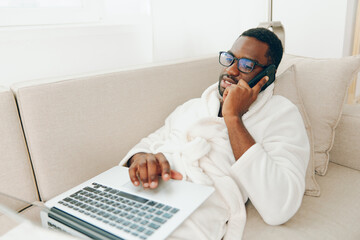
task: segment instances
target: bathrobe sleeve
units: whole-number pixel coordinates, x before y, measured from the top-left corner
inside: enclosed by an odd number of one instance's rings
[[[165,132],[165,126],[163,126],[153,133],[149,135],[150,136],[144,138],[130,150],[120,162],[119,165],[121,165],[126,166],[128,161],[131,157],[137,153],[142,152],[147,153],[151,153],[150,147],[152,142],[156,142],[163,141],[163,139]]]
[[[284,223],[290,219],[300,207],[305,189],[305,178],[306,170],[310,155],[310,147],[305,127],[301,116],[296,106],[286,99],[281,97],[275,97],[261,110],[250,128],[250,134],[257,135],[255,139],[256,143],[243,154],[235,163],[231,168],[231,173],[233,177],[251,201],[265,222],[271,225],[276,225]],[[252,134],[251,128],[255,132]]]

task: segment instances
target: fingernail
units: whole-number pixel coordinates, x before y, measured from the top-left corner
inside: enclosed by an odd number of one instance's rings
[[[136,181],[133,183],[137,186],[140,184],[138,183],[140,182]]]
[[[151,182],[150,187],[150,188],[154,188],[157,187],[157,186],[156,182]]]
[[[162,176],[166,179],[170,178],[169,173],[168,175],[167,173]]]
[[[144,183],[143,185],[145,188],[149,187],[149,184],[148,183]]]
[[[265,80],[268,81],[269,79],[268,75],[267,77],[266,75]]]

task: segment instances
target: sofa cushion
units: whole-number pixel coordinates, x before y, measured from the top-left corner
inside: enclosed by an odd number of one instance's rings
[[[296,67],[292,66],[276,78],[274,90],[274,95],[280,95],[285,97],[297,106],[300,112],[303,119],[309,140],[310,144],[310,156],[306,172],[305,185],[305,194],[311,196],[320,196],[320,190],[319,186],[316,181],[315,177],[314,160],[314,150],[313,137],[310,123],[300,94],[297,87],[297,83],[295,77],[295,68]]]
[[[332,163],[330,163],[326,176],[318,177],[317,180],[320,184],[322,193],[320,197],[316,198],[307,196],[304,196],[302,205],[294,217],[284,224],[279,226],[272,226],[265,224],[256,210],[251,203],[247,203],[247,220],[243,240],[249,239],[253,240],[260,239],[286,239],[301,240],[306,239],[310,240],[325,239],[333,240],[338,239],[356,240],[360,239],[360,230],[359,226],[360,218],[360,190],[354,186],[360,186],[360,171],[355,170]]]
[[[166,116],[179,105],[191,98],[200,97],[202,92],[210,85],[217,81],[220,68],[216,57],[212,57],[183,62],[171,63],[118,71],[87,76],[78,76],[44,82],[26,82],[17,84],[11,87],[16,94],[26,137],[38,184],[41,198],[45,201],[118,164],[132,146],[139,142],[141,138],[151,133],[161,126]]]
[[[20,218],[28,220],[35,224],[39,226],[41,225],[40,212],[40,208],[33,206],[32,206],[23,210],[19,213],[20,217]],[[0,218],[0,236],[2,236],[9,231],[14,228],[18,226],[20,223],[13,218],[8,215],[1,215]]]
[[[294,56],[289,55],[285,55],[279,67],[278,72],[281,73],[291,65],[295,63],[296,69],[296,77],[298,85],[311,125],[314,139],[315,165],[316,172],[320,175],[325,175],[329,159],[329,152],[332,148],[335,130],[341,115],[343,105],[345,101],[348,87],[351,81],[360,69],[360,56],[354,57],[346,57],[339,59],[317,59]]]
[[[19,222],[18,222],[10,217],[6,215],[0,215],[0,236],[2,236],[12,229],[19,225]]]
[[[26,145],[20,121],[14,96],[9,89],[1,88],[0,91],[0,192],[12,196],[31,202],[38,200],[37,191]],[[28,206],[28,204],[5,197],[0,194],[0,204],[3,204],[13,210],[18,211]]]
[[[65,232],[58,229],[52,228],[46,228],[41,225],[40,212],[38,208],[31,207],[26,209],[20,213],[22,218],[19,223],[15,221],[11,218],[6,218],[6,216],[0,216],[0,235],[1,240],[56,240],[80,240],[81,238],[71,235]],[[23,221],[24,219],[30,221]]]

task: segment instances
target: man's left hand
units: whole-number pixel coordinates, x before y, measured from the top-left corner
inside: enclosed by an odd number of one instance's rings
[[[233,116],[242,117],[248,110],[252,103],[256,100],[261,88],[265,85],[269,78],[265,76],[251,89],[248,83],[241,79],[236,85],[234,84],[226,88],[223,94],[223,98],[222,115],[224,118]]]

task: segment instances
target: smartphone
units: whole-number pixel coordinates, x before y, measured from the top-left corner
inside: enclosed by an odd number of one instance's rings
[[[248,83],[251,88],[253,88],[264,76],[268,76],[269,78],[269,79],[266,83],[262,88],[260,92],[266,89],[270,84],[274,82],[275,78],[276,68],[274,64],[272,64],[267,67],[261,72],[257,75],[251,80]]]

